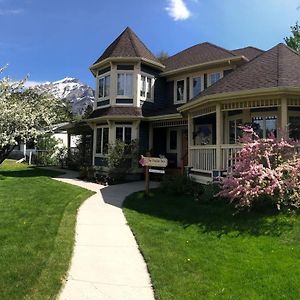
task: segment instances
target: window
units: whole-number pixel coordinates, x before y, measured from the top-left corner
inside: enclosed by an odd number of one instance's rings
[[[109,131],[108,127],[99,127],[98,129],[97,127],[96,138],[96,154],[102,154],[102,155],[107,153],[108,145],[108,139]]]
[[[110,92],[110,75],[109,75],[99,78],[99,98],[104,98],[109,96]]]
[[[252,126],[257,135],[261,138],[268,138],[268,137],[272,132],[276,137],[277,123],[277,118],[276,116],[258,117],[253,117],[252,120]]]
[[[192,79],[192,97],[194,97],[200,94],[202,90],[202,78],[200,77],[196,77]]]
[[[242,119],[238,119],[236,120],[230,120],[229,123],[229,142],[230,144],[234,144],[237,143],[238,140],[241,136],[242,138]]]
[[[215,83],[219,80],[221,79],[221,73],[219,72],[215,72],[217,73],[213,73],[209,74],[209,86]]]
[[[149,77],[142,75],[141,78],[141,88],[140,95],[142,99],[146,100],[151,100],[152,98],[152,85],[153,79],[150,77]]]
[[[119,73],[117,79],[117,94],[118,96],[131,97],[133,96],[133,74],[129,73]]]
[[[126,144],[130,144],[130,143],[132,139],[132,128],[127,126],[119,126],[117,127],[116,128],[116,139],[120,140],[126,143]]]
[[[176,97],[175,102],[184,102],[185,100],[185,80],[180,80],[176,82]]]
[[[290,116],[289,119],[289,133],[291,138],[295,140],[299,140],[300,138],[300,117],[298,116]]]

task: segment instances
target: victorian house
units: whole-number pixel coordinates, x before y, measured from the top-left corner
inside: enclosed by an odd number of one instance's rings
[[[188,167],[193,178],[201,182],[206,182],[211,179],[213,174],[228,170],[230,166],[231,158],[240,146],[236,143],[241,133],[240,125],[251,124],[261,137],[266,137],[271,132],[277,133],[289,126],[291,137],[298,139],[300,135],[300,55],[283,44],[279,44],[267,51],[249,47],[230,51],[210,43],[198,44],[182,51],[162,61],[158,60],[130,28],[126,28],[90,68],[96,80],[96,97],[93,111],[87,121],[94,133],[93,154],[93,166],[103,166],[108,144],[118,139],[128,143],[132,140],[138,140],[141,152],[150,152],[154,156],[164,155],[168,158],[169,167],[180,168]]]

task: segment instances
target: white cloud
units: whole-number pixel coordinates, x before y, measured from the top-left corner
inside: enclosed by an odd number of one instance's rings
[[[170,17],[174,19],[175,21],[184,20],[188,19],[191,15],[191,13],[183,0],[168,0],[168,5],[166,8]]]
[[[9,15],[18,15],[24,12],[22,9],[0,9],[0,16]]]

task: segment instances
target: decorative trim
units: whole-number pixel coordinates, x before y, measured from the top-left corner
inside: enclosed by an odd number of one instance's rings
[[[213,106],[208,106],[196,111],[191,114],[192,118],[196,118],[202,116],[214,113],[216,112],[216,107],[215,105]]]
[[[223,111],[238,110],[248,108],[255,108],[272,107],[276,107],[280,105],[280,98],[272,98],[268,99],[260,99],[248,100],[238,101],[240,100],[223,103],[221,105],[222,112]]]
[[[154,128],[163,127],[172,127],[183,126],[187,126],[188,122],[187,120],[177,120],[175,121],[160,121],[154,122],[150,125]]]

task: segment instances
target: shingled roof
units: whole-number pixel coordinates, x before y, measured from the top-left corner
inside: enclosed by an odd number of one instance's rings
[[[246,64],[240,67],[217,82],[210,87],[201,94],[201,97],[220,93],[244,91],[262,88],[283,87],[300,87],[300,56],[296,51],[281,43],[265,52]]]
[[[94,110],[88,118],[89,119],[93,119],[106,116],[112,117],[116,116],[133,117],[142,117],[142,113],[141,108],[137,107],[130,107],[126,106],[126,107],[119,106],[117,107],[110,107],[99,109]]]
[[[122,57],[123,58],[137,57],[147,59],[155,62],[160,64],[159,60],[154,56],[151,52],[139,38],[132,30],[131,28],[127,27],[106,49],[96,62],[93,64],[96,64],[108,58],[118,57],[118,58]]]
[[[264,51],[258,48],[250,46],[246,47],[233,50],[232,51],[234,54],[238,55],[242,55],[246,57],[250,60],[254,59],[256,57],[264,52]]]
[[[177,69],[186,67],[200,64],[223,59],[229,59],[236,56],[233,52],[230,51],[210,43],[206,42],[204,43],[198,44],[182,51],[174,55],[163,61],[163,62],[166,67],[165,72],[172,71]]]

